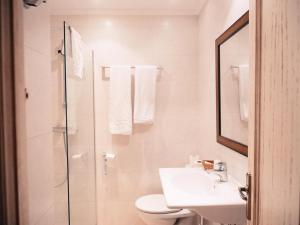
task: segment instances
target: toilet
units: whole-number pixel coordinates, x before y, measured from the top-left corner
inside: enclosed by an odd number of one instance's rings
[[[177,224],[188,225],[192,224],[193,218],[196,214],[187,209],[171,209],[167,207],[164,196],[163,194],[153,194],[151,195],[147,195],[141,197],[136,200],[135,205],[139,212],[140,218],[148,225],[173,225],[177,222]]]

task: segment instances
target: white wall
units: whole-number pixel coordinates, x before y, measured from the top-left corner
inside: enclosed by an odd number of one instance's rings
[[[67,17],[53,17],[52,21],[53,31],[59,26],[64,19],[78,30],[87,44],[95,50],[96,59],[95,74],[95,101],[97,157],[98,205],[98,224],[109,225],[127,224],[138,225],[143,224],[134,205],[135,200],[141,195],[162,192],[157,168],[164,167],[184,166],[190,154],[197,154],[199,148],[197,144],[199,125],[199,108],[197,92],[198,66],[198,16],[71,16]],[[101,65],[114,65],[117,64],[133,65],[138,64],[148,64],[161,65],[164,70],[161,77],[157,83],[157,104],[154,124],[150,126],[134,126],[134,134],[130,136],[111,135],[108,130],[108,92],[109,82],[101,79]],[[107,176],[103,176],[103,163],[101,154],[105,151],[111,151],[117,154],[115,161],[110,163]]]
[[[37,8],[24,9],[24,56],[25,78],[25,84],[30,97],[26,101],[27,145],[27,159],[22,159],[27,161],[27,172],[28,184],[28,206],[27,206],[29,221],[29,225],[52,225],[53,194],[52,196],[53,186],[52,145],[52,100],[51,96],[52,92],[52,83],[50,69],[50,22],[47,4],[43,4]]]
[[[98,207],[99,224],[118,225],[120,220],[126,224],[140,224],[134,205],[135,198],[145,194],[161,192],[158,171],[159,167],[181,166],[185,164],[189,154],[201,154],[201,158],[218,158],[228,162],[229,172],[243,182],[247,167],[247,158],[221,145],[216,143],[215,118],[215,99],[214,42],[216,38],[248,9],[248,1],[242,0],[209,0],[198,18],[190,16],[175,17],[169,16],[87,16],[55,17],[56,22],[66,19],[80,32],[88,45],[96,50],[96,124],[97,152],[112,151],[117,153],[116,161],[110,164],[109,175],[105,177],[102,172],[103,165],[99,154],[97,160],[99,208]],[[29,216],[30,224],[38,225],[51,224],[53,204],[53,177],[52,154],[53,149],[52,136],[52,81],[50,69],[50,51],[50,27],[47,4],[38,7],[24,10],[25,49],[25,69],[26,85],[30,96],[26,104],[27,109],[28,175]],[[110,65],[112,64],[153,64],[162,65],[164,72],[158,84],[156,120],[153,126],[136,126],[132,137],[112,137],[107,130],[108,83],[101,80],[100,65]]]
[[[249,9],[249,0],[209,0],[200,13],[199,18],[199,75],[198,92],[201,106],[200,117],[200,138],[197,140],[202,158],[217,158],[226,161],[228,164],[228,172],[231,174],[241,182],[245,182],[245,176],[247,169],[247,158],[216,142],[216,112],[215,81],[215,40],[220,35],[241,16]]]

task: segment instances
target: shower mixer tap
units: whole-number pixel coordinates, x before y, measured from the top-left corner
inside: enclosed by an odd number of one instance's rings
[[[112,153],[103,152],[102,156],[103,160],[104,164],[103,162],[104,170],[104,175],[107,175],[108,174],[107,169],[107,163],[109,160],[113,160],[115,157],[115,155],[116,154]]]

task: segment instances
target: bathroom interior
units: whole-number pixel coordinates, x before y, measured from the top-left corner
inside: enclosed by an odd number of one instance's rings
[[[22,10],[24,50],[24,75],[26,91],[25,109],[26,141],[26,151],[21,153],[23,157],[19,162],[19,173],[20,219],[24,225],[211,225],[229,224],[243,225],[247,223],[245,192],[249,179],[246,175],[249,170],[248,145],[251,96],[251,55],[249,10],[250,0],[84,0],[49,0],[45,1],[25,0]]]

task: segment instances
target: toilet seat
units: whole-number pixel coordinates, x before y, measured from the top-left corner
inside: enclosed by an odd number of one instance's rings
[[[195,213],[187,209],[171,209],[167,207],[165,200],[164,195],[160,194],[154,194],[152,195],[148,195],[141,197],[140,198],[136,200],[135,204],[137,208],[139,211],[139,215],[142,220],[148,225],[174,225],[178,219],[184,219],[186,224],[192,224],[193,217],[195,216]]]
[[[138,198],[135,203],[136,206],[140,211],[151,214],[163,214],[176,213],[182,210],[183,209],[171,209],[167,207],[165,200],[164,195],[160,194],[151,194],[153,195],[148,195]]]

